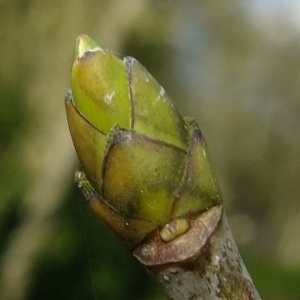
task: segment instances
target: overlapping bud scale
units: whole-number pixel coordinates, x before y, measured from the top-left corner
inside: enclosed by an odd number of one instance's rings
[[[72,70],[72,94],[68,94],[65,101],[69,126],[74,145],[83,170],[77,172],[76,179],[93,209],[115,232],[128,248],[132,249],[154,232],[162,232],[161,237],[167,241],[187,231],[189,219],[220,203],[221,199],[219,188],[211,167],[206,145],[197,124],[191,119],[183,117],[166,94],[164,90],[138,61],[130,57],[120,58],[108,51],[103,49],[87,36],[83,35],[77,39]]]

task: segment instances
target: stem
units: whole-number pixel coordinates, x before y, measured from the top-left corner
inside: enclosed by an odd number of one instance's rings
[[[207,300],[226,299],[258,300],[261,299],[255,288],[251,278],[245,267],[232,235],[224,212],[222,206],[215,206],[210,209],[191,222],[191,227],[189,231],[177,238],[167,243],[163,242],[158,236],[135,249],[134,256],[145,266],[148,271],[162,287],[169,299],[176,300],[191,300],[203,299]]]
[[[244,265],[234,241],[223,209],[220,190],[210,162],[206,144],[198,125],[193,119],[182,116],[166,95],[164,90],[139,62],[129,57],[121,59],[100,47],[89,36],[83,35],[76,40],[74,64],[72,70],[72,96],[66,96],[66,109],[70,130],[77,153],[82,166],[82,171],[77,172],[76,181],[96,214],[110,226],[129,250],[134,249],[133,253],[149,272],[162,286],[169,298],[174,300],[219,299],[227,299],[256,300],[260,298]],[[107,95],[111,95],[112,90],[115,96],[113,101],[106,102]]]

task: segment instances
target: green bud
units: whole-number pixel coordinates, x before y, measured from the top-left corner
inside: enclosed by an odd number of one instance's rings
[[[132,126],[135,131],[157,140],[165,141],[165,142],[188,150],[188,134],[189,126],[185,121],[180,113],[166,94],[164,89],[138,61],[130,57],[125,57],[124,60],[126,64],[128,72],[128,80],[130,91],[130,95],[132,103],[133,122]]]
[[[177,219],[171,221],[163,227],[159,234],[160,234],[161,239],[166,242],[172,241],[172,240],[186,232],[190,227],[189,223],[188,223],[187,219]]]
[[[130,113],[131,105],[129,95],[128,78],[124,62],[111,53],[101,48],[85,36],[80,36],[77,40],[75,50],[75,56],[72,69],[72,91],[74,103],[79,111],[88,121],[100,131],[104,133],[109,133],[112,127],[117,124],[123,128],[130,128]]]
[[[71,136],[83,170],[77,172],[76,180],[93,209],[115,232],[128,248],[132,249],[141,243],[146,237],[159,231],[161,239],[167,242],[184,233],[189,227],[189,218],[193,218],[209,208],[222,202],[218,185],[211,167],[206,145],[197,124],[191,118],[184,118],[171,101],[164,90],[139,62],[130,57],[120,58],[108,51],[104,50],[88,37],[83,35],[77,39],[72,70],[72,94],[66,96],[66,109]]]

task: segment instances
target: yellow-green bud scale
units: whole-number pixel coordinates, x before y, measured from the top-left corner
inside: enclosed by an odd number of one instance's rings
[[[161,238],[167,242],[188,230],[187,218],[194,217],[211,207],[221,202],[220,191],[210,163],[206,145],[196,122],[181,115],[163,89],[138,61],[130,57],[120,58],[99,46],[87,36],[80,36],[76,43],[72,73],[72,93],[66,97],[66,108],[69,126],[74,145],[82,167],[76,178],[85,195],[98,215],[108,224],[131,250],[155,231],[161,231]]]

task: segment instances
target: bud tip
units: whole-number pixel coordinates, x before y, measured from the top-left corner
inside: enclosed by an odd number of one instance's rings
[[[99,50],[102,50],[102,48],[92,39],[87,35],[83,34],[77,37],[74,52],[74,61],[79,58],[80,58],[87,52],[91,52]]]

